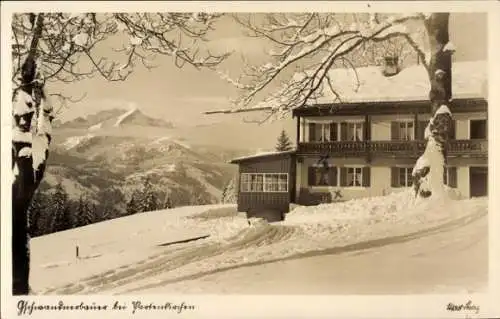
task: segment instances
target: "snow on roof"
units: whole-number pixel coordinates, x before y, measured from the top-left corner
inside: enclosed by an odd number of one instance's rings
[[[340,96],[341,102],[332,94],[328,86],[324,87],[323,92],[324,96],[317,100],[317,104],[332,103],[367,102],[400,101],[423,100],[428,99],[430,85],[427,73],[423,65],[416,65],[405,68],[396,75],[388,78],[382,74],[381,67],[373,66],[358,68],[356,70],[359,81],[359,87],[354,69],[335,69],[330,72],[332,86]],[[454,98],[475,98],[480,97],[487,98],[487,61],[452,62],[452,94]]]
[[[234,163],[233,164],[248,160],[249,160],[266,157],[270,157],[277,156],[286,155],[290,154],[290,155],[295,153],[295,149],[290,151],[283,151],[279,152],[279,151],[259,152],[255,154],[242,157],[239,157],[231,160],[230,163]]]

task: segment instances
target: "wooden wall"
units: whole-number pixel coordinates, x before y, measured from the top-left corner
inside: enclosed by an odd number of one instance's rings
[[[239,186],[238,201],[238,211],[247,212],[249,217],[258,216],[259,212],[272,211],[281,212],[285,213],[289,211],[289,204],[295,199],[295,167],[294,156],[289,155],[285,156],[264,158],[259,158],[239,163],[239,173],[268,173],[288,173],[288,192],[241,192]]]

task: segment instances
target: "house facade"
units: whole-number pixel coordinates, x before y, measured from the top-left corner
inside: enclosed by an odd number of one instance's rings
[[[385,77],[378,67],[359,68],[354,75],[352,70],[338,69],[332,71],[331,78],[336,80],[332,86],[336,88],[336,92],[323,91],[316,104],[294,109],[293,116],[296,120],[296,151],[286,157],[292,163],[287,174],[287,183],[294,186],[288,188],[290,202],[307,205],[384,195],[412,186],[412,169],[417,159],[425,150],[424,132],[431,116],[428,94],[430,87],[425,69],[420,64],[403,69],[397,76]],[[461,198],[487,196],[488,182],[488,139],[487,66],[484,61],[454,62],[452,73],[452,100],[450,108],[454,120],[447,153],[444,181]],[[245,163],[240,160],[240,197],[245,198],[247,190],[242,183],[249,183],[241,170]],[[272,160],[274,155],[268,154],[264,161]]]
[[[401,102],[357,103],[351,107],[346,104],[333,115],[323,108],[309,109],[297,109],[294,113],[298,120],[299,134],[296,155],[296,197],[301,204],[313,204],[318,201],[318,193],[333,193],[335,196],[329,200],[348,200],[354,198],[385,195],[412,185],[412,169],[417,159],[425,149],[424,131],[431,115],[428,111],[428,102],[424,101]],[[451,133],[444,179],[446,185],[455,189],[457,195],[463,198],[487,195],[487,153],[488,149],[487,134],[487,102],[483,99],[467,99],[454,99],[451,109],[454,117],[453,131]]]

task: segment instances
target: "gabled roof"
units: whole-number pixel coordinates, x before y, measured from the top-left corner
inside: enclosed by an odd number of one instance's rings
[[[355,69],[333,69],[329,73],[333,87],[340,96],[340,102],[326,85],[323,89],[323,97],[317,99],[316,104],[371,102],[408,101],[419,100],[428,100],[430,85],[427,73],[423,65],[414,65],[404,69],[395,76],[387,77],[382,74],[380,67],[376,66],[363,67]],[[486,61],[452,62],[452,98],[487,98],[487,83],[488,78]]]
[[[262,152],[255,154],[243,157],[236,158],[230,161],[231,164],[237,164],[241,162],[252,161],[252,160],[268,158],[279,157],[295,154],[296,150],[291,150],[289,151],[284,151],[280,152],[276,151],[270,152]]]

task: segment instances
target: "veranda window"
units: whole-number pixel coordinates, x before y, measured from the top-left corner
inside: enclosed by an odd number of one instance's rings
[[[240,185],[241,192],[288,192],[288,173],[242,173],[240,180],[241,180]]]

